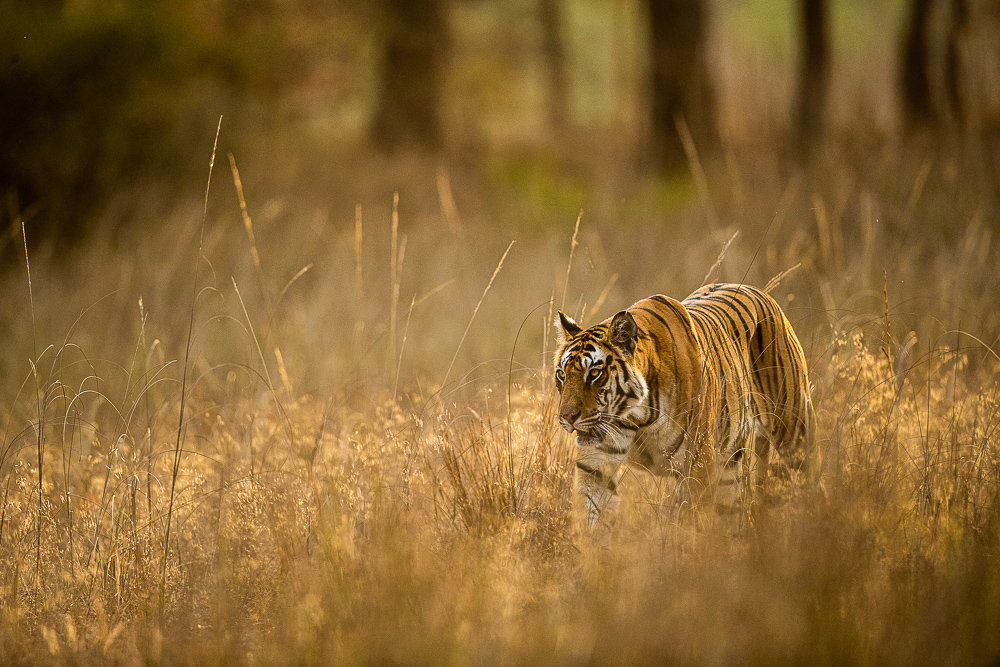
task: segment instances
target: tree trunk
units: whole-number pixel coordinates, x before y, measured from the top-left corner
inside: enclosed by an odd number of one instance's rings
[[[548,122],[553,139],[559,140],[566,127],[568,111],[568,98],[564,48],[560,12],[560,0],[539,0],[539,17],[543,32],[543,50],[548,82]]]
[[[651,26],[651,61],[652,150],[658,162],[666,169],[676,169],[685,163],[684,146],[677,129],[678,119],[682,119],[690,129],[692,138],[699,149],[717,143],[717,130],[715,120],[714,98],[706,61],[707,19],[704,0],[649,0],[647,4]]]
[[[442,71],[447,48],[446,8],[445,0],[384,0],[382,22],[385,46],[381,75],[379,99],[372,126],[371,134],[374,145],[391,152],[404,147],[412,147],[435,152],[441,147],[442,136],[439,114],[439,105],[442,88]]]
[[[932,0],[913,0],[906,33],[902,47],[902,58],[900,74],[900,86],[902,110],[907,128],[911,129],[921,126],[933,126],[937,124],[938,116],[933,103],[929,65],[930,27],[929,16],[932,6]]]
[[[960,41],[968,19],[969,9],[968,0],[952,0],[948,28],[945,59],[945,83],[950,119],[959,129],[965,125],[965,110],[962,98],[962,78],[960,58]]]
[[[808,160],[822,134],[825,122],[825,113],[830,71],[830,44],[827,0],[800,0],[800,53],[797,120],[797,143],[800,157]]]

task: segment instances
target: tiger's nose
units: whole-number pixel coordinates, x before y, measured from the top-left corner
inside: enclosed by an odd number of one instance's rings
[[[560,419],[563,423],[564,427],[569,431],[572,432],[574,424],[582,412],[578,410],[573,412],[568,411],[560,414]]]

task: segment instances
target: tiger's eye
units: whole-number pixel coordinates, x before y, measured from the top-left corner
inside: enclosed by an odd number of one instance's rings
[[[603,377],[604,373],[604,369],[596,369],[590,373],[590,378],[589,380],[592,385],[597,382]]]

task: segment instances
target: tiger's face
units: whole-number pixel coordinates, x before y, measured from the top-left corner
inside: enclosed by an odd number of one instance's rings
[[[623,311],[610,320],[585,330],[560,311],[556,323],[561,343],[556,353],[555,366],[555,380],[560,393],[559,420],[562,427],[571,433],[577,432],[578,444],[592,444],[604,441],[626,422],[630,414],[639,407],[647,394],[645,383],[630,363],[636,346],[639,331],[630,313]]]

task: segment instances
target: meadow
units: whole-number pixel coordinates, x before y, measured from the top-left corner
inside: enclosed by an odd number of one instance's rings
[[[524,186],[517,163],[471,169],[431,161],[342,167],[335,173],[304,170],[339,194],[327,200],[298,198],[292,185],[270,182],[267,158],[245,165],[219,151],[205,192],[204,176],[192,177],[189,196],[166,207],[146,191],[131,195],[132,227],[104,226],[68,255],[14,220],[4,250],[19,260],[2,273],[0,381],[0,657],[5,664],[664,664],[992,664],[1000,655],[1000,329],[995,200],[982,154],[954,145],[930,160],[919,146],[887,143],[857,151],[829,147],[808,170],[733,147],[690,177],[579,184],[557,173]],[[710,279],[766,285],[779,276],[774,290],[804,345],[810,369],[823,465],[819,480],[777,483],[736,535],[703,507],[681,524],[670,521],[664,484],[631,470],[612,545],[597,547],[575,531],[570,500],[574,444],[556,424],[551,362],[553,313],[560,308],[591,325],[652,292],[682,297]],[[406,171],[411,187],[398,192],[392,180]]]

